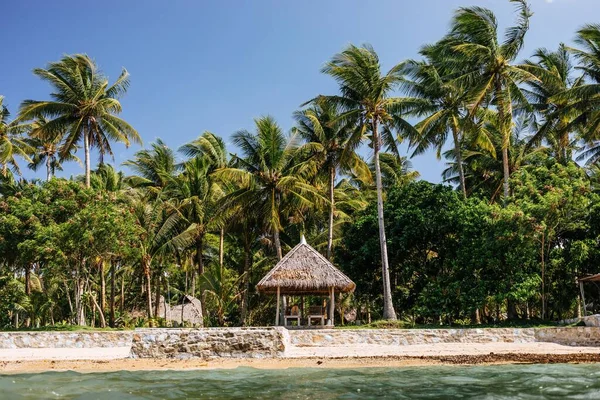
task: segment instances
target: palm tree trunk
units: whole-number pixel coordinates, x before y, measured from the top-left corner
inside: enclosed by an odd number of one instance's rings
[[[143,268],[144,276],[145,280],[146,290],[147,314],[149,319],[152,319],[153,315],[152,304],[152,290],[151,283],[150,264],[151,260],[149,256],[145,255],[142,259]]]
[[[202,276],[204,272],[203,253],[203,237],[201,236],[197,239],[196,244],[196,262],[198,270],[198,275]]]
[[[275,226],[273,234],[274,238],[274,242],[276,249],[278,260],[281,260],[282,258],[282,251],[280,238],[279,231]]]
[[[334,193],[335,177],[335,167],[331,166],[330,169],[329,195],[330,204],[329,217],[328,237],[327,252],[327,259],[331,261],[332,255],[333,230],[334,221],[335,203]]]
[[[47,179],[47,181],[50,181],[52,177],[51,158],[48,154],[46,157]]]
[[[28,296],[30,296],[31,292],[31,269],[30,265],[26,265],[25,270],[25,294]]]
[[[160,315],[160,291],[161,279],[160,274],[159,274],[156,279],[155,284],[155,294],[154,315],[158,318]]]
[[[241,320],[242,326],[247,326],[248,305],[249,291],[249,287],[251,260],[252,255],[251,252],[251,245],[249,235],[247,229],[243,236],[244,240],[244,263],[243,267],[242,290],[242,294],[241,298],[242,300],[240,316]]]
[[[374,159],[376,176],[377,205],[380,242],[382,265],[383,291],[384,308],[383,313],[383,319],[388,320],[395,320],[397,319],[393,304],[391,291],[388,259],[384,220],[382,179],[379,158],[380,140],[378,132],[378,127],[377,120],[374,118],[372,122],[373,136]]]
[[[106,308],[106,284],[104,270],[104,264],[105,266],[104,260],[100,260],[99,265],[99,271],[101,287],[100,294],[100,307],[103,313]]]
[[[497,78],[495,83],[496,89],[496,101],[497,105],[499,126],[502,136],[502,151],[503,173],[503,186],[504,204],[506,205],[510,192],[509,182],[510,174],[508,151],[510,144],[510,123],[506,124],[505,118],[507,117],[505,107],[505,97],[502,90],[502,85],[499,78]],[[512,116],[510,116],[510,117],[512,121]]]
[[[109,324],[113,329],[115,326],[115,262],[111,262],[110,281],[111,286],[110,293],[110,309]]]
[[[279,209],[278,211],[279,203],[279,198],[278,193],[277,195],[274,190],[271,193],[271,207],[276,209],[276,215],[278,219],[277,224],[272,224],[274,245],[275,245],[278,260],[282,260],[282,251],[280,238],[279,231]]]
[[[196,255],[196,259],[198,270],[198,277],[201,278],[204,273],[203,250],[203,245],[204,237],[202,234],[197,241],[196,245],[197,247]],[[205,307],[205,303],[206,297],[201,285],[202,281],[200,281],[200,296],[199,296],[201,304],[201,310],[202,316],[207,315]],[[201,323],[203,327],[203,322],[201,322]]]
[[[461,147],[460,140],[458,134],[458,128],[456,125],[456,121],[453,121],[452,129],[455,155],[458,167],[459,173],[460,183],[461,189],[464,199],[466,199],[467,195],[465,179],[464,168],[462,158]]]
[[[220,229],[219,248],[219,265],[221,269],[223,267],[224,257],[224,228],[222,228]]]
[[[90,180],[91,173],[90,152],[90,146],[88,133],[88,129],[84,129],[84,144],[85,166],[85,184],[88,189],[91,185]]]

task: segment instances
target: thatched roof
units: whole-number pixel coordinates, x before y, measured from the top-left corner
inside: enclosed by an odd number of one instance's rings
[[[328,294],[331,287],[334,287],[336,292],[352,292],[355,288],[355,283],[333,265],[318,252],[302,240],[302,242],[292,249],[256,286],[258,291],[262,293],[276,293],[279,285],[281,294]]]

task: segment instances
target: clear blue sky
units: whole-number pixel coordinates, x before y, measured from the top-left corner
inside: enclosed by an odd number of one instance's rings
[[[371,43],[379,54],[385,69],[402,60],[416,57],[420,46],[437,40],[446,32],[453,10],[460,6],[476,4],[494,9],[503,27],[514,20],[513,5],[506,0],[370,0],[236,1],[232,0],[206,1],[145,1],[3,0],[1,14],[0,35],[3,39],[2,61],[0,65],[0,93],[14,115],[23,99],[46,100],[50,91],[49,86],[34,76],[30,70],[59,59],[63,54],[86,53],[94,58],[113,82],[124,65],[131,73],[131,88],[122,101],[124,109],[122,116],[139,131],[146,145],[159,137],[175,148],[208,130],[227,138],[238,129],[252,129],[254,117],[270,114],[287,130],[293,125],[292,113],[303,102],[319,94],[333,94],[336,90],[335,82],[318,72],[324,63],[348,44]],[[530,0],[534,15],[522,58],[527,58],[536,47],[556,48],[560,41],[570,43],[576,29],[585,23],[600,22],[600,0]],[[429,153],[413,159],[413,165],[425,179],[438,183],[444,164]],[[122,145],[114,144],[115,163],[119,164],[131,156],[139,147],[126,148]],[[81,173],[78,164],[66,165],[64,176]]]

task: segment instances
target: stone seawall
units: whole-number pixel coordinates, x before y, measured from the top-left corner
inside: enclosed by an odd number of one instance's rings
[[[371,345],[376,348],[447,343],[479,344],[492,343],[552,343],[569,346],[590,347],[600,347],[600,328],[586,327],[475,329],[414,329],[396,330],[344,329],[288,330],[282,327],[259,328],[154,329],[137,329],[133,331],[65,332],[0,332],[0,361],[29,360],[99,360],[127,358],[183,359],[192,358],[275,358],[292,356],[297,349],[311,348],[318,352],[320,348],[367,348]]]
[[[519,329],[498,328],[494,329],[354,329],[332,330],[293,330],[289,332],[290,344],[301,347],[324,346],[340,346],[365,344],[405,346],[438,343],[487,343],[496,342],[527,343],[536,342],[535,329]]]
[[[125,331],[121,332],[97,331],[99,332],[0,332],[0,360],[41,360],[45,359],[58,360],[97,359],[115,359],[129,357],[132,345],[132,332]]]
[[[537,328],[535,334],[537,342],[550,342],[568,346],[600,347],[600,327],[560,327],[556,328]]]
[[[135,358],[175,358],[182,359],[195,357],[206,358],[215,357],[238,358],[274,358],[282,355],[287,341],[284,328],[207,328],[205,329],[137,329],[133,334],[131,356]]]
[[[600,346],[600,328],[592,327],[567,327],[563,328],[501,328],[479,329],[372,329],[314,330],[289,330],[289,340],[291,345],[301,347],[346,346],[366,344],[392,346],[400,346],[445,343],[525,343],[548,342],[571,346]]]

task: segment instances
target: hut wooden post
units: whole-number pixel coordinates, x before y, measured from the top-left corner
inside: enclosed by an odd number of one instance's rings
[[[334,305],[335,300],[335,296],[334,292],[335,288],[331,286],[330,291],[330,306],[328,312],[329,310],[329,318],[328,325],[333,326],[334,326],[334,311],[335,303]]]
[[[583,281],[579,281],[579,286],[582,300],[583,306],[583,317],[587,316],[586,315],[586,308],[585,297],[584,292]]]
[[[277,306],[275,324],[277,326],[279,326],[280,314],[280,288],[278,285],[277,290]]]

